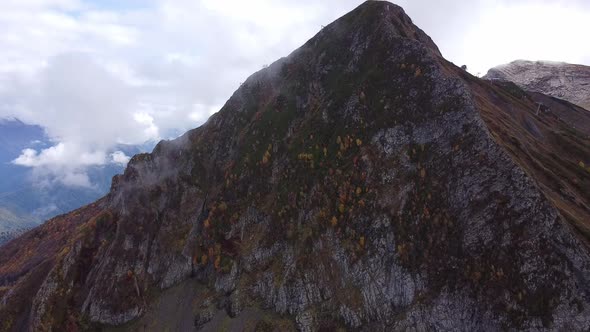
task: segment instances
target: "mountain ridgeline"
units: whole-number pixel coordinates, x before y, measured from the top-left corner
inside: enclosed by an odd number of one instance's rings
[[[124,174],[114,178],[110,193],[98,202],[54,219],[0,248],[0,329],[9,331],[116,330],[299,330],[304,331],[348,329],[377,330],[590,330],[590,192],[590,143],[587,133],[574,128],[554,114],[578,109],[568,102],[558,102],[550,112],[537,113],[537,97],[510,83],[479,80],[445,60],[432,40],[395,4],[370,0],[325,28],[295,52],[251,76],[207,123],[176,140],[160,142],[152,153],[133,156]],[[579,122],[590,123],[590,117],[582,112]]]

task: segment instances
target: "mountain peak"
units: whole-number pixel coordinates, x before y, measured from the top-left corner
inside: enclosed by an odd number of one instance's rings
[[[365,2],[352,11],[333,23],[327,26],[325,30],[341,34],[351,34],[358,33],[366,38],[385,38],[399,37],[414,40],[425,45],[435,53],[440,55],[439,49],[429,36],[424,33],[421,29],[414,25],[411,19],[405,12],[402,7],[386,1],[377,1],[371,0]]]

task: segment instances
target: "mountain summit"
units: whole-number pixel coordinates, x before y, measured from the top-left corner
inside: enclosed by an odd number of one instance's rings
[[[133,156],[124,174],[114,178],[110,193],[98,202],[54,219],[0,248],[0,314],[3,330],[108,330],[116,326],[129,330],[213,330],[223,328],[243,330],[335,330],[339,328],[390,330],[590,330],[590,263],[589,248],[590,192],[590,146],[588,136],[560,120],[553,112],[575,109],[570,103],[560,103],[550,112],[537,113],[536,98],[512,84],[498,84],[477,79],[443,59],[434,42],[397,6],[383,1],[369,1],[325,28],[295,52],[251,76],[207,123],[175,140],[160,142],[152,153]]]

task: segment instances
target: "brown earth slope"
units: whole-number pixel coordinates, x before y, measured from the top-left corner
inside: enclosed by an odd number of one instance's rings
[[[209,122],[176,140],[160,142],[152,153],[134,156],[124,174],[114,179],[111,192],[97,203],[55,219],[0,248],[0,330],[89,330],[187,327],[210,329],[225,327],[270,330],[373,329],[382,330],[590,330],[590,260],[588,244],[590,157],[588,136],[555,115],[579,110],[566,102],[536,115],[536,101],[546,97],[528,94],[513,85],[479,80],[443,59],[434,42],[414,24],[401,8],[383,1],[369,1],[328,26],[294,53],[250,77]],[[179,307],[170,323],[171,305]]]

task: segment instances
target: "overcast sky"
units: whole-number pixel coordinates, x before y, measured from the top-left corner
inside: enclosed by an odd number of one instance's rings
[[[200,124],[221,107],[231,94],[250,74],[295,49],[332,21],[359,5],[362,1],[350,0],[62,0],[0,0],[0,119],[17,118],[27,123],[43,126],[54,145],[47,149],[26,149],[14,162],[71,185],[91,186],[84,172],[85,167],[110,163],[126,163],[127,157],[116,150],[116,144],[135,144],[174,136]],[[471,72],[484,74],[490,67],[517,59],[564,61],[590,65],[590,0],[472,0],[405,0],[398,2],[421,28],[433,38],[446,58],[458,65],[466,64]]]

